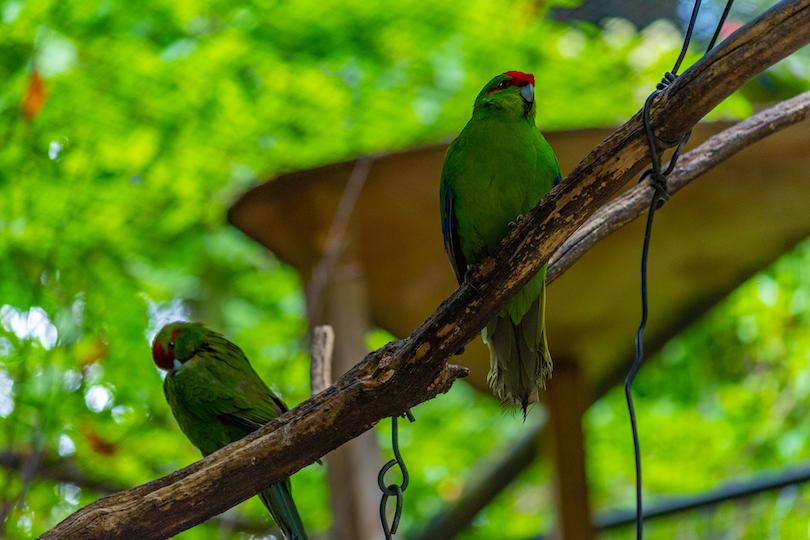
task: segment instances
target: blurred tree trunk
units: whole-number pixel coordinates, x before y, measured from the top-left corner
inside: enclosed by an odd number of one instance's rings
[[[346,539],[369,540],[379,538],[382,534],[378,508],[381,495],[376,479],[381,466],[381,458],[375,430],[370,430],[327,454],[326,459],[332,517],[332,527],[330,538],[337,540]],[[330,272],[323,294],[322,320],[311,321],[311,325],[330,324],[335,332],[335,342],[332,363],[332,371],[335,377],[339,377],[353,367],[358,360],[367,354],[365,336],[371,325],[367,294],[362,265],[344,251],[342,259]]]
[[[596,536],[591,516],[588,494],[584,437],[582,427],[582,417],[586,410],[587,392],[577,363],[559,358],[555,363],[554,376],[548,383],[547,392],[552,440],[538,440],[538,444],[550,444],[554,471],[555,495],[557,524],[555,539],[560,540],[592,540]]]

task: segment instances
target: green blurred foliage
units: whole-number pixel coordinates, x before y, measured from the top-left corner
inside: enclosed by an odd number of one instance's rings
[[[755,478],[754,472],[800,463],[810,458],[810,420],[808,400],[810,393],[810,242],[805,242],[765,271],[755,276],[679,337],[669,342],[658,356],[642,369],[634,385],[635,405],[638,417],[643,460],[645,497],[650,501],[672,493],[694,493],[720,486],[730,478]],[[738,507],[725,503],[716,508],[655,521],[647,538],[797,538],[806,536],[810,521],[806,486],[788,488],[741,503]],[[623,389],[615,388],[589,410],[586,426],[590,454],[589,475],[597,487],[593,502],[598,510],[634,505],[632,450]],[[606,538],[627,537],[625,531]]]
[[[0,446],[1,456],[37,456],[44,471],[64,471],[60,481],[40,476],[30,481],[16,469],[0,469],[0,502],[14,506],[1,528],[6,538],[26,538],[39,534],[109,490],[133,486],[163,476],[200,458],[178,429],[163,398],[160,374],[150,361],[149,340],[162,324],[177,318],[202,319],[240,345],[264,379],[292,405],[309,396],[303,289],[298,274],[224,223],[225,209],[248,187],[275,174],[373,152],[444,140],[458,132],[467,120],[475,94],[492,75],[512,68],[536,73],[541,127],[557,129],[614,125],[632,116],[677,54],[681,37],[676,25],[662,21],[640,31],[618,18],[599,26],[552,23],[543,17],[553,2],[323,0],[103,1],[7,0],[0,4],[0,221]],[[807,426],[803,414],[810,383],[807,361],[810,279],[788,271],[809,263],[806,249],[737,294],[645,368],[637,385],[649,493],[705,489],[730,475],[805,458]],[[413,474],[402,525],[406,535],[459,496],[483,458],[494,460],[528,428],[494,401],[459,382],[449,394],[416,408],[417,423],[402,428],[402,445]],[[595,507],[601,509],[629,503],[631,460],[622,404],[614,393],[598,403],[587,419]],[[547,466],[537,463],[481,514],[464,538],[524,538],[554,525]],[[323,533],[331,522],[323,468],[311,466],[293,477],[295,495],[313,537]],[[220,538],[233,518],[271,527],[270,519],[255,498],[216,521],[180,534],[181,539]],[[780,503],[758,497],[746,539],[771,526]],[[36,71],[42,76],[46,101],[29,122],[20,112]],[[735,94],[711,115],[741,117],[753,110],[748,98]],[[673,520],[670,530],[709,527],[701,516]],[[725,505],[709,522],[736,521],[742,507]],[[806,61],[788,66],[800,88],[806,88]],[[786,511],[785,524],[808,520],[797,502]],[[763,307],[759,288],[766,278],[778,300]],[[390,427],[386,422],[378,430],[386,454]],[[390,338],[380,331],[369,338],[373,348]]]

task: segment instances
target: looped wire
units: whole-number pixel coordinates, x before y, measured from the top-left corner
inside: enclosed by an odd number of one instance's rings
[[[657,83],[656,88],[658,90],[663,90],[665,89],[676,80],[677,77],[678,76],[670,72],[666,72],[661,82]]]
[[[381,515],[381,520],[384,533],[387,540],[391,539],[393,534],[395,534],[398,527],[403,505],[403,495],[401,487],[397,484],[393,484],[385,490],[381,500],[381,505],[380,509]],[[385,517],[387,502],[390,496],[396,496],[396,504],[393,522],[390,528]],[[391,494],[388,493],[390,489]]]
[[[700,7],[701,0],[695,0],[693,11],[680,54],[671,72],[666,72],[661,82],[656,85],[656,90],[652,92],[645,102],[642,112],[643,123],[649,149],[652,167],[641,175],[639,183],[650,176],[650,185],[654,190],[647,221],[642,251],[641,274],[642,317],[635,339],[636,356],[625,380],[625,393],[630,419],[634,446],[636,477],[636,539],[641,540],[643,535],[642,487],[640,449],[637,427],[631,391],[631,385],[643,361],[643,334],[648,316],[647,281],[647,260],[654,213],[670,198],[667,185],[667,178],[674,168],[681,153],[691,134],[691,130],[682,137],[674,153],[666,170],[662,172],[660,160],[657,150],[657,138],[653,132],[650,120],[650,109],[653,99],[677,80],[677,73],[687,51]],[[726,7],[706,52],[712,49],[728,14],[734,0],[728,0]]]
[[[657,138],[652,129],[650,117],[650,107],[654,98],[673,83],[677,79],[677,75],[667,71],[661,82],[656,85],[657,90],[651,93],[645,102],[642,112],[643,123],[651,160],[652,167],[641,175],[639,183],[649,176],[651,180],[650,185],[655,191],[658,196],[656,203],[656,209],[660,208],[664,203],[670,199],[667,182],[667,176],[671,173],[675,166],[682,150],[691,135],[691,130],[682,137],[666,171],[661,172],[661,163],[656,144]]]
[[[664,174],[652,172],[650,176],[651,180],[651,187],[655,190],[658,195],[660,200],[659,203],[660,204],[670,199],[670,195],[668,191],[667,178]]]
[[[650,185],[654,190],[657,196],[655,199],[655,209],[660,208],[664,203],[670,199],[667,183],[667,177],[673,168],[676,161],[679,155],[679,151],[682,145],[679,143],[679,149],[674,155],[666,172],[662,172],[660,160],[656,147],[656,137],[652,129],[650,119],[650,105],[655,96],[662,91],[661,87],[666,88],[671,82],[675,80],[675,76],[668,72],[667,76],[673,76],[672,80],[668,81],[668,77],[658,84],[659,89],[650,94],[645,103],[642,113],[643,122],[652,164],[652,168],[643,172],[639,180],[640,183],[650,176]]]
[[[383,494],[380,506],[380,516],[382,525],[386,540],[392,540],[392,535],[396,533],[400,521],[403,505],[403,493],[409,483],[409,478],[408,471],[400,452],[398,442],[398,432],[397,421],[398,417],[394,416],[392,419],[392,443],[395,459],[390,460],[383,466],[378,475],[378,484]],[[402,477],[402,484],[392,484],[386,485],[384,477],[387,472],[396,465],[399,466]],[[389,497],[396,497],[396,504],[393,520],[389,528],[386,514],[386,508]],[[410,410],[406,410],[405,414],[410,422],[414,422],[415,419]]]

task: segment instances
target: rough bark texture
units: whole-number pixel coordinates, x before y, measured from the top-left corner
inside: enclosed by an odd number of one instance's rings
[[[484,262],[469,284],[458,289],[433,315],[406,339],[370,354],[332,386],[251,435],[171,475],[94,502],[73,514],[40,538],[127,539],[168,538],[259,493],[263,488],[297,471],[373,426],[380,419],[392,416],[448,390],[455,379],[467,373],[465,369],[445,363],[448,357],[476,336],[492,316],[503,308],[575,230],[649,161],[640,119],[639,114],[601,144],[513,230],[491,259]],[[651,118],[662,147],[673,144],[703,116],[747,80],[810,41],[810,0],[785,0],[735,34],[687,72],[655,100]]]

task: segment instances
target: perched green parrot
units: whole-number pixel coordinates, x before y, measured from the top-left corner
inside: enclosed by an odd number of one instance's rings
[[[191,442],[206,456],[256,430],[288,410],[284,403],[270,390],[253,369],[242,351],[221,335],[210,330],[200,323],[175,322],[164,327],[156,336],[152,349],[155,365],[168,372],[164,382],[164,394],[181,429]],[[307,536],[291,495],[289,478],[264,490],[259,496],[288,540],[308,540]]]
[[[440,195],[442,226],[445,249],[459,284],[464,281],[468,266],[476,265],[491,254],[515,223],[533,208],[561,179],[561,170],[553,151],[535,125],[534,75],[510,70],[492,79],[476,97],[471,119],[447,150],[441,178]],[[552,362],[547,344],[544,315],[546,266],[541,270],[485,328],[481,334],[490,349],[491,362],[488,380],[496,395],[508,405],[520,405],[525,416],[529,404],[538,400],[538,392],[551,375]]]

